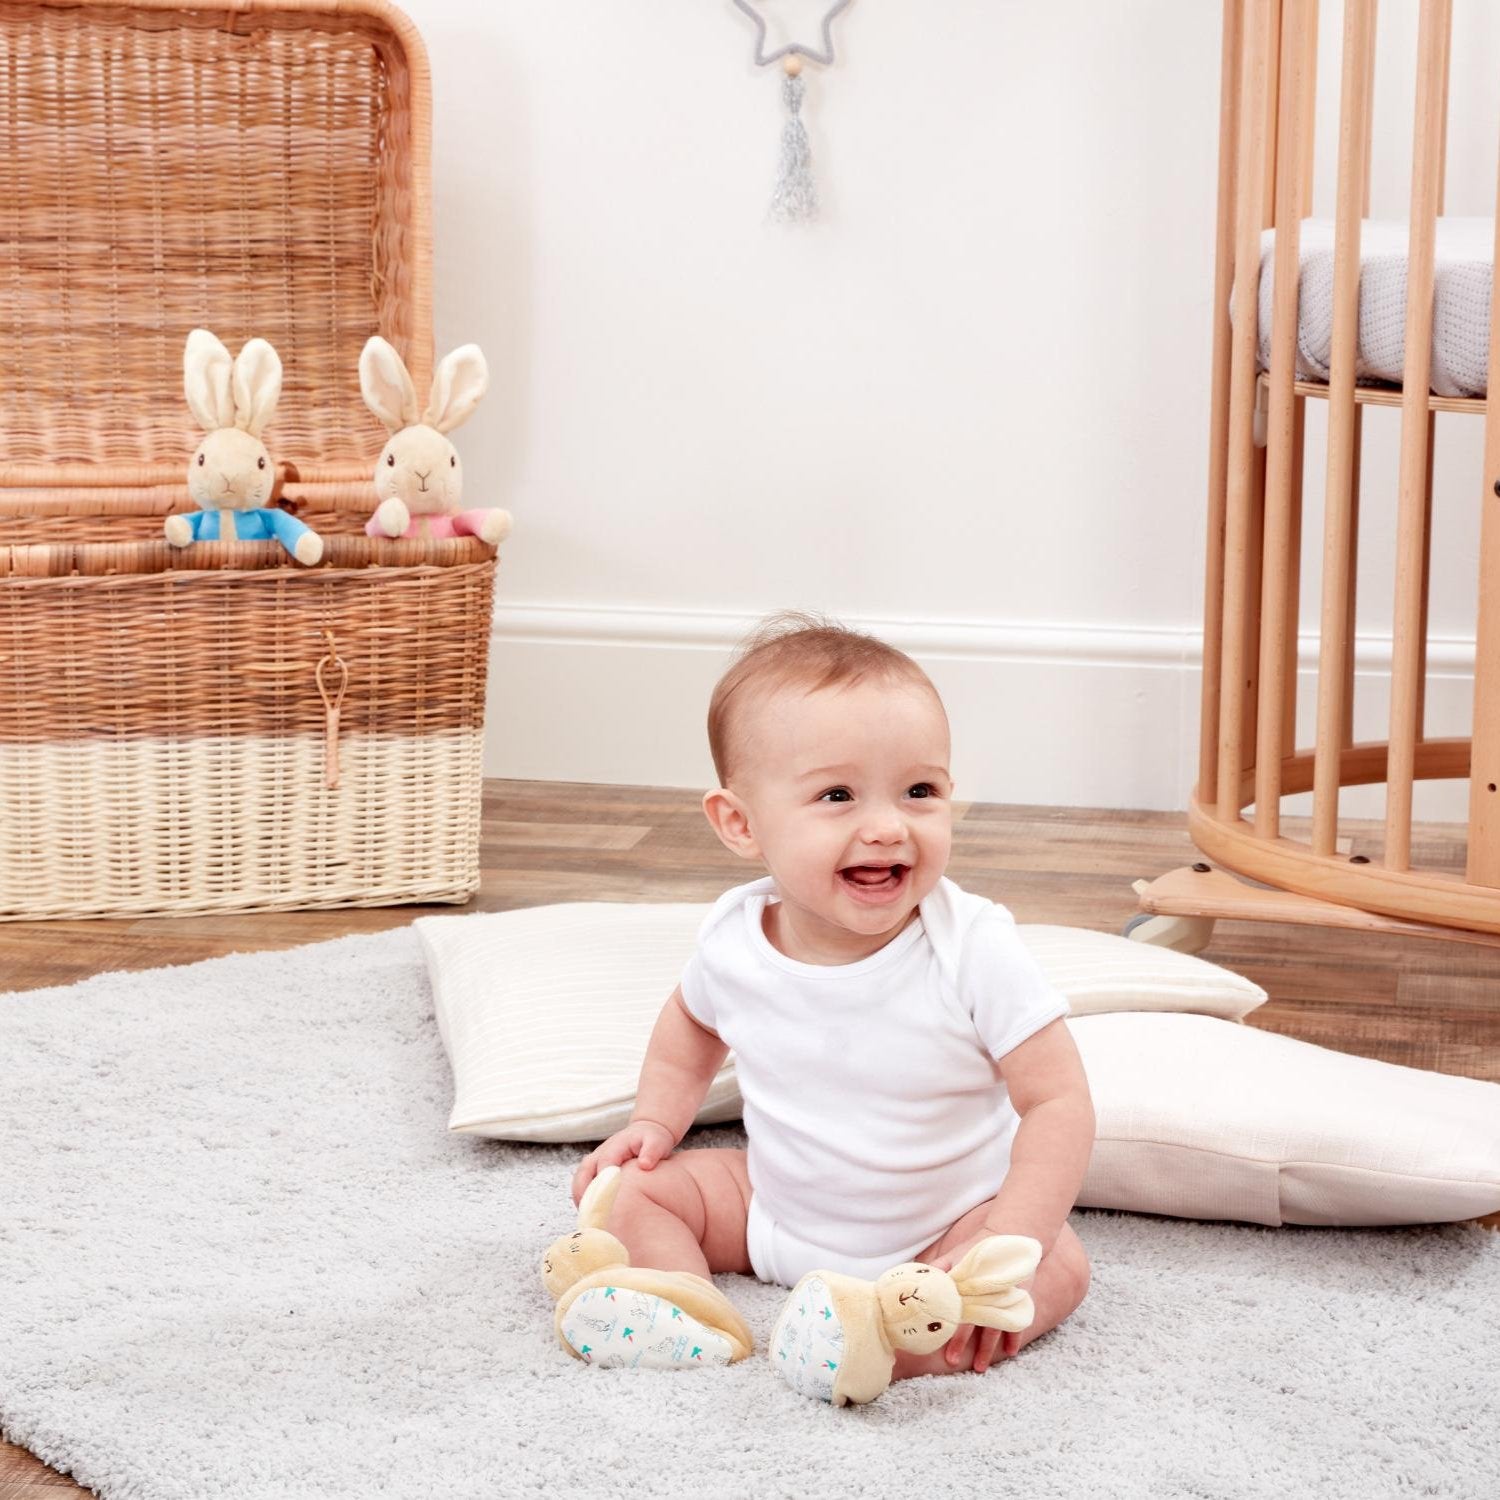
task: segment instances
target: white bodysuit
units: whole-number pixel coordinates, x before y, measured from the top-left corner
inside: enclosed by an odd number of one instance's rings
[[[963,1214],[997,1193],[1009,1167],[1011,1141],[1020,1122],[994,1062],[1069,1008],[1022,944],[1009,911],[942,878],[907,927],[879,951],[849,965],[821,966],[793,960],[771,946],[761,921],[775,888],[768,876],[724,893],[705,920],[680,985],[688,1012],[734,1050],[743,1098],[752,1196],[747,1233],[753,1270],[761,1280],[793,1285],[807,1270],[826,1268],[868,1278],[921,1252]]]

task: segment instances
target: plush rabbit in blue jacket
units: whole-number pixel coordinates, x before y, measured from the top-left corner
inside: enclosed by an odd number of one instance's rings
[[[206,434],[188,467],[189,495],[201,508],[197,515],[174,514],[165,519],[165,537],[170,544],[183,548],[196,540],[276,540],[298,561],[309,566],[319,561],[324,551],[322,537],[289,513],[263,504],[271,492],[275,471],[260,435],[273,413],[281,391],[282,366],[276,351],[264,338],[247,341],[236,359],[211,332],[200,328],[189,333],[184,356],[184,383],[187,402]]]

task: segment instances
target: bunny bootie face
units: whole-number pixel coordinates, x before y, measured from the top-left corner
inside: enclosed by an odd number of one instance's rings
[[[585,1276],[612,1266],[629,1265],[628,1253],[621,1242],[601,1227],[588,1227],[554,1242],[543,1257],[542,1272],[544,1287],[555,1300]]]
[[[448,514],[458,509],[462,493],[462,469],[454,445],[433,427],[419,424],[395,433],[385,445],[375,469],[374,480],[377,496],[382,503],[392,499],[401,501],[411,515],[433,515]]]
[[[267,505],[276,474],[266,448],[259,438],[242,429],[230,427],[209,432],[200,444],[188,466],[187,477],[190,498],[203,509],[251,509]]]
[[[908,1262],[885,1271],[875,1282],[875,1294],[884,1326],[892,1346],[915,1353],[929,1353],[941,1348],[956,1331],[961,1322],[962,1302],[957,1288],[948,1274],[929,1265]]]

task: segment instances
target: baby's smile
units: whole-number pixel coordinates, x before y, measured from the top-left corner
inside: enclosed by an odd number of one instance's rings
[[[902,862],[889,865],[865,864],[849,866],[839,870],[839,876],[848,893],[856,900],[871,905],[882,905],[899,899],[907,887],[910,867]]]

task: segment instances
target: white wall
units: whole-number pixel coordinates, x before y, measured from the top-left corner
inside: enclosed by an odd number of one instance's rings
[[[711,776],[701,725],[708,691],[734,639],[759,613],[788,604],[827,610],[913,649],[949,697],[960,791],[986,800],[1181,807],[1196,759],[1196,639],[1200,610],[1219,73],[1219,7],[1210,0],[945,0],[933,6],[857,0],[836,24],[837,65],[811,70],[806,114],[826,214],[813,229],[765,223],[780,130],[779,71],[753,66],[751,24],[726,0],[406,0],[434,67],[437,343],[482,342],[496,377],[491,395],[462,438],[471,487],[516,512],[497,601],[488,772],[513,776],[702,786]],[[1433,617],[1459,673],[1472,612],[1472,571],[1456,558]],[[1366,655],[1377,670],[1391,558],[1372,501]],[[1455,125],[1453,184],[1482,199],[1494,157],[1470,167]],[[815,36],[818,3],[766,0],[800,39]],[[1409,0],[1387,0],[1381,15],[1410,72]],[[1324,4],[1325,58],[1336,72],[1338,3]],[[1470,89],[1480,70],[1455,51],[1455,88]],[[1460,25],[1483,4],[1459,0]]]

